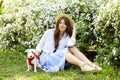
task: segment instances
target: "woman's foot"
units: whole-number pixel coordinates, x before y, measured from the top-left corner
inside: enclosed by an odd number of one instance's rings
[[[93,67],[88,64],[83,64],[85,65],[79,66],[81,67],[81,71],[86,72],[96,72],[96,68]]]
[[[92,66],[98,70],[99,71],[103,69],[97,65],[93,63]]]

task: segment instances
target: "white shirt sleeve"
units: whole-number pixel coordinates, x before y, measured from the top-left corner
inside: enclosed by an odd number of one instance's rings
[[[40,53],[45,43],[46,38],[47,34],[47,31],[45,31],[45,32],[38,44],[37,43],[36,50],[38,50]]]
[[[76,39],[72,38],[71,37],[67,44],[69,47],[74,46],[76,42]]]

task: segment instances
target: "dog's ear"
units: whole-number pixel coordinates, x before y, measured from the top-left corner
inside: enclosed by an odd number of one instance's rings
[[[26,49],[25,52],[28,52],[29,49]]]

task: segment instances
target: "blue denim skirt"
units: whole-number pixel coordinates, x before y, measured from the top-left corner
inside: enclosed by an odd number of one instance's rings
[[[57,50],[55,53],[51,52],[53,53],[48,53],[43,51],[41,55],[40,54],[40,59],[41,69],[46,72],[56,72],[60,70],[60,69],[64,69],[64,68],[69,66],[69,65],[68,61],[66,64],[66,55],[68,51],[68,48],[65,48],[61,50]]]
[[[65,69],[71,66],[72,64],[67,61],[65,63],[65,68],[64,66]]]

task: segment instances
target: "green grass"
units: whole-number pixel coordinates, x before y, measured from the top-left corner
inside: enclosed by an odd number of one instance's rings
[[[103,70],[101,72],[97,73],[85,73],[81,72],[79,67],[75,66],[71,66],[70,68],[64,70],[60,70],[59,72],[50,73],[46,73],[39,69],[36,69],[39,71],[35,73],[32,71],[26,72],[27,68],[26,61],[26,55],[23,51],[23,53],[17,51],[1,50],[0,51],[0,80],[119,80],[120,78],[119,74],[120,75],[119,71],[117,72],[114,71],[112,67],[104,66],[103,65]]]

